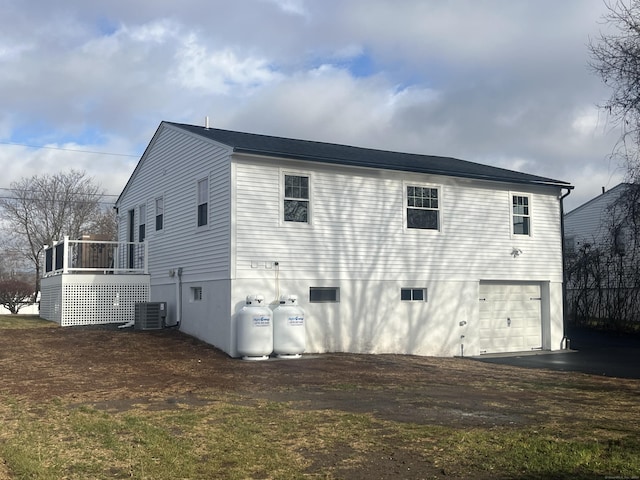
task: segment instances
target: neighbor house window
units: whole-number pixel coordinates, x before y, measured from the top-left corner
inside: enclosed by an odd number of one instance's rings
[[[427,301],[427,293],[426,289],[416,288],[401,288],[401,301]]]
[[[198,181],[197,192],[197,201],[198,205],[197,210],[197,226],[203,226],[207,225],[208,221],[208,179],[206,178]]]
[[[416,186],[407,186],[407,228],[435,230],[439,230],[440,221],[439,216],[439,188]]]
[[[163,229],[163,225],[164,207],[163,196],[155,199],[155,230],[158,231]]]
[[[518,195],[512,195],[513,232],[516,235],[530,235],[530,200],[528,196]]]
[[[290,222],[309,223],[309,177],[296,175],[284,175],[284,221]]]
[[[576,253],[576,244],[575,237],[573,236],[568,236],[570,237],[565,237],[564,242],[564,246],[565,254],[570,255],[572,255]]]
[[[310,287],[309,296],[309,302],[331,302],[335,303],[340,301],[339,294],[339,288],[335,287]]]
[[[141,242],[145,240],[146,236],[146,206],[147,205],[143,204],[139,206],[139,214],[138,237],[138,241]]]

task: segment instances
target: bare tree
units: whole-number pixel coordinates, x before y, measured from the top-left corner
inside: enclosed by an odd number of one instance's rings
[[[108,205],[101,208],[97,214],[88,230],[88,233],[97,237],[101,240],[116,241],[117,239],[117,219],[115,210],[113,205]]]
[[[13,233],[12,243],[14,248],[19,249],[34,266],[36,275],[35,290],[39,290],[43,245],[49,245],[67,235],[73,238],[78,238],[84,233],[88,232],[99,213],[100,201],[104,193],[85,172],[70,170],[69,172],[50,175],[36,175],[30,178],[24,178],[11,184],[12,197],[0,200],[0,215]]]
[[[621,128],[621,135],[615,152],[625,161],[628,171],[629,181],[635,183],[640,181],[640,112],[640,0],[603,0],[608,11],[603,17],[603,24],[608,29],[589,42],[589,51],[591,56],[590,67],[611,89],[611,96],[601,107],[608,113],[612,121]]]
[[[0,280],[0,304],[9,310],[11,314],[18,314],[20,309],[24,307],[27,303],[27,302],[33,298],[34,294],[32,286],[27,282],[14,278],[8,278],[10,279]]]
[[[640,47],[640,0],[603,0],[608,11],[603,17],[604,32],[589,41],[590,67],[611,90],[611,95],[601,107],[605,110],[614,124],[620,128],[620,137],[613,154],[623,161],[627,170],[627,187],[624,194],[609,208],[608,238],[590,248],[584,249],[574,258],[567,259],[570,286],[574,287],[574,312],[581,312],[586,319],[590,317],[604,318],[615,326],[639,324],[640,319],[637,313],[640,309]]]
[[[568,304],[574,323],[588,325],[595,323],[602,327],[620,330],[636,330],[640,324],[640,186],[628,183],[619,198],[608,207],[606,213],[606,234],[582,245],[579,250],[566,256]]]

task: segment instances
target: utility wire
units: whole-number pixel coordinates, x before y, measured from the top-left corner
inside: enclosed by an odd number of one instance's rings
[[[20,189],[14,188],[0,187],[0,190],[5,190],[11,192],[25,192],[30,193],[41,194],[42,192],[36,189]],[[120,195],[114,194],[102,194],[98,193],[90,194],[79,192],[77,193],[71,193],[71,195],[82,195],[86,196],[107,197],[114,197],[116,198]],[[17,198],[15,197],[0,197],[1,198]]]
[[[63,151],[80,153],[93,154],[128,157],[137,158],[141,156],[139,155],[125,154],[119,153],[101,152],[97,151],[85,150],[71,149],[67,148],[46,146],[25,144],[21,143],[11,142],[1,142],[0,140],[0,144],[4,145],[21,146],[30,148],[41,149],[47,149]]]

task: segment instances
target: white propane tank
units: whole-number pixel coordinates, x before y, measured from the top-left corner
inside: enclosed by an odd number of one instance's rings
[[[246,304],[237,315],[237,350],[244,360],[266,360],[273,351],[273,335],[272,312],[264,303],[264,297],[260,295],[250,295],[246,297]]]
[[[306,345],[306,336],[304,320],[304,310],[297,303],[297,296],[293,295],[282,295],[280,299],[278,307],[275,308],[273,313],[274,347],[274,353],[280,358],[298,358],[305,351]]]

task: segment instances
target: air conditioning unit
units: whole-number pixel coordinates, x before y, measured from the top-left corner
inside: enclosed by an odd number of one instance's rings
[[[164,328],[166,323],[167,309],[166,302],[148,302],[144,303],[135,303],[135,315],[134,328],[137,330],[158,330]]]

